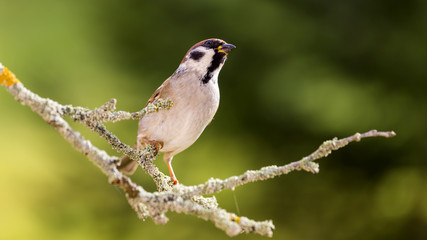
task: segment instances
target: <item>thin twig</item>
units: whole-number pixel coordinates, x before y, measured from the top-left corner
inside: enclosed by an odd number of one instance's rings
[[[339,139],[335,138],[324,142],[318,149],[308,156],[303,158],[300,160],[281,166],[270,166],[264,167],[258,170],[249,170],[238,176],[233,176],[223,180],[211,178],[203,184],[195,186],[181,186],[173,190],[187,197],[217,193],[225,189],[233,189],[236,187],[252,182],[265,180],[280,176],[296,170],[303,170],[314,173],[319,173],[319,167],[317,163],[313,162],[314,161],[327,156],[333,151],[341,148],[352,142],[357,141],[357,142],[364,138],[373,137],[392,137],[396,135],[393,131],[383,132],[379,132],[376,130],[372,130],[361,134],[357,133],[347,138]]]

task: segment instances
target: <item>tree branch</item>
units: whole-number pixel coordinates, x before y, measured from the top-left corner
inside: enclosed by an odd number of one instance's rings
[[[198,195],[204,195],[216,193],[226,189],[233,189],[236,187],[252,182],[270,179],[279,176],[283,175],[296,170],[303,170],[314,173],[319,173],[319,165],[313,161],[325,157],[335,150],[337,150],[345,146],[351,142],[358,141],[364,138],[371,137],[384,137],[388,138],[396,135],[393,131],[385,132],[379,132],[376,130],[372,130],[361,134],[357,133],[347,138],[339,139],[335,138],[324,142],[317,150],[308,156],[303,158],[300,160],[281,166],[270,166],[264,167],[258,170],[249,170],[242,174],[242,175],[230,177],[224,180],[211,178],[206,183],[194,186],[178,188],[175,190],[187,197]]]
[[[136,150],[120,141],[117,137],[107,130],[101,122],[116,122],[121,120],[138,119],[150,113],[169,109],[173,104],[170,99],[157,101],[149,104],[139,112],[131,113],[120,111],[115,112],[116,106],[116,100],[112,99],[100,107],[93,110],[69,105],[62,105],[52,100],[38,96],[26,88],[7,68],[0,64],[0,84],[4,85],[7,91],[19,102],[30,107],[32,111],[38,114],[57,131],[77,150],[87,156],[108,178],[110,183],[121,187],[125,193],[129,203],[141,219],[152,218],[156,224],[165,224],[169,219],[164,215],[168,211],[172,211],[196,216],[214,223],[216,227],[224,231],[230,236],[234,236],[243,232],[248,233],[254,233],[272,237],[274,226],[270,220],[264,221],[255,221],[242,216],[238,216],[218,207],[215,197],[207,198],[201,196],[219,192],[225,189],[233,189],[238,186],[251,182],[269,179],[297,170],[304,170],[315,173],[319,172],[319,167],[315,160],[325,157],[333,151],[343,147],[349,143],[369,137],[390,137],[395,136],[395,132],[379,132],[375,130],[341,139],[334,138],[333,140],[326,141],[314,152],[298,161],[282,166],[269,166],[253,171],[247,171],[239,176],[234,176],[223,180],[210,178],[206,183],[195,186],[172,185],[169,177],[159,171],[153,162],[156,156],[156,150],[150,146],[140,150]],[[65,114],[71,117],[75,120],[80,122],[105,139],[117,152],[125,154],[137,162],[153,179],[157,186],[158,192],[146,192],[143,187],[136,184],[127,176],[123,174],[117,169],[118,159],[95,147],[78,132],[73,130],[64,119]]]

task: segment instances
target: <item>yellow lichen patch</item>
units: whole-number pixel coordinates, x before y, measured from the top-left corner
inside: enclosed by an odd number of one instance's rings
[[[10,86],[15,84],[19,82],[19,81],[13,73],[9,71],[6,67],[3,67],[3,70],[0,76],[0,84],[4,84],[6,86]]]
[[[238,223],[240,222],[240,217],[238,216],[231,216],[230,219],[232,221]]]

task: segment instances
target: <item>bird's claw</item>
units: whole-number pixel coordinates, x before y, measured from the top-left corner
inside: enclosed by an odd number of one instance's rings
[[[140,141],[146,144],[152,145],[155,149],[155,155],[157,155],[162,147],[163,147],[164,143],[161,141],[149,140],[145,138],[141,138]]]
[[[171,178],[171,181],[173,185],[178,185],[179,183],[177,179]]]
[[[153,142],[152,144],[155,148],[155,154],[157,155],[162,147],[163,147],[163,142],[153,141],[152,141]]]

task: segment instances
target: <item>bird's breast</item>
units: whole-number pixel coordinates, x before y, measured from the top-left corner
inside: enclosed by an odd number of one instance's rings
[[[139,124],[138,137],[144,137],[151,140],[162,141],[164,144],[162,151],[167,152],[175,152],[175,154],[183,150],[193,144],[213,118],[218,108],[220,96],[216,78],[205,85],[199,80],[197,81],[171,81],[171,89],[166,96],[162,96],[162,98],[170,98],[174,104],[170,110],[164,110],[150,114],[141,119]]]

